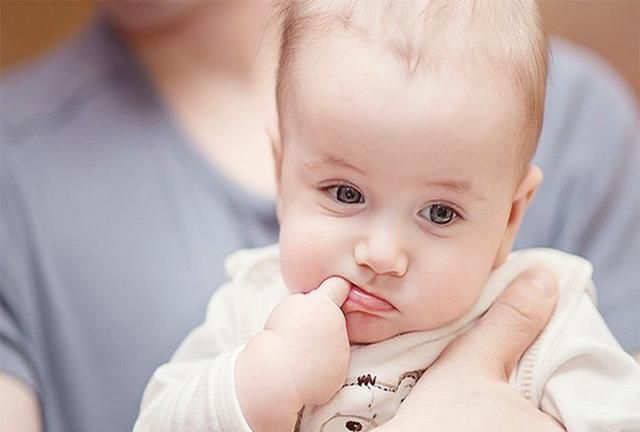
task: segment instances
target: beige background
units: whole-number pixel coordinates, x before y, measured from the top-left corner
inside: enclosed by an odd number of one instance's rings
[[[591,48],[599,53],[611,63],[631,85],[640,100],[640,0],[541,0],[543,16],[549,33],[561,35]],[[0,70],[49,48],[61,39],[70,35],[91,17],[93,6],[90,0],[0,0]]]

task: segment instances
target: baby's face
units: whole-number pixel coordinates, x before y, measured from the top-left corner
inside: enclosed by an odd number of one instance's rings
[[[405,332],[437,328],[460,317],[476,300],[493,268],[505,257],[499,251],[504,242],[518,178],[512,149],[521,135],[508,88],[501,88],[495,79],[479,85],[453,73],[410,78],[402,66],[355,40],[332,38],[319,49],[310,49],[295,66],[295,86],[282,113],[284,145],[280,168],[279,214],[281,225],[280,245],[283,276],[290,291],[309,292],[330,276],[338,275],[353,284],[343,308],[351,343],[373,343]]]

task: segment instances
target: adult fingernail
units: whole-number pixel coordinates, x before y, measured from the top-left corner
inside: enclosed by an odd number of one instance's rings
[[[556,286],[557,282],[554,274],[545,267],[537,267],[529,270],[525,273],[525,277],[532,286],[539,291],[541,295],[551,298],[557,296],[557,291]]]

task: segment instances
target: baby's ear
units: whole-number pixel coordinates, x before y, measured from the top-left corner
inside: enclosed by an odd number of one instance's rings
[[[282,143],[277,120],[268,125],[266,129],[267,134],[271,143],[275,168],[276,192],[276,212],[278,221],[281,221],[281,207],[282,205],[280,197],[282,157],[283,154]]]
[[[525,211],[532,200],[543,179],[543,175],[541,169],[537,166],[531,165],[517,187],[514,196],[509,217],[503,238],[497,253],[494,264],[494,268],[502,264],[512,249],[515,238],[519,230]]]
[[[275,166],[276,185],[279,190],[280,184],[281,175],[282,155],[282,146],[281,137],[278,126],[278,122],[276,118],[276,120],[266,127],[266,132],[270,140],[272,149]]]

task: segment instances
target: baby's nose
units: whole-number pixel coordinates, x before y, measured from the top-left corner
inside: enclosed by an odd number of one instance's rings
[[[406,255],[396,242],[379,238],[370,238],[368,240],[358,242],[355,247],[354,252],[354,257],[355,261],[358,265],[367,266],[376,274],[388,274],[401,277],[406,273],[408,265],[408,260]]]

